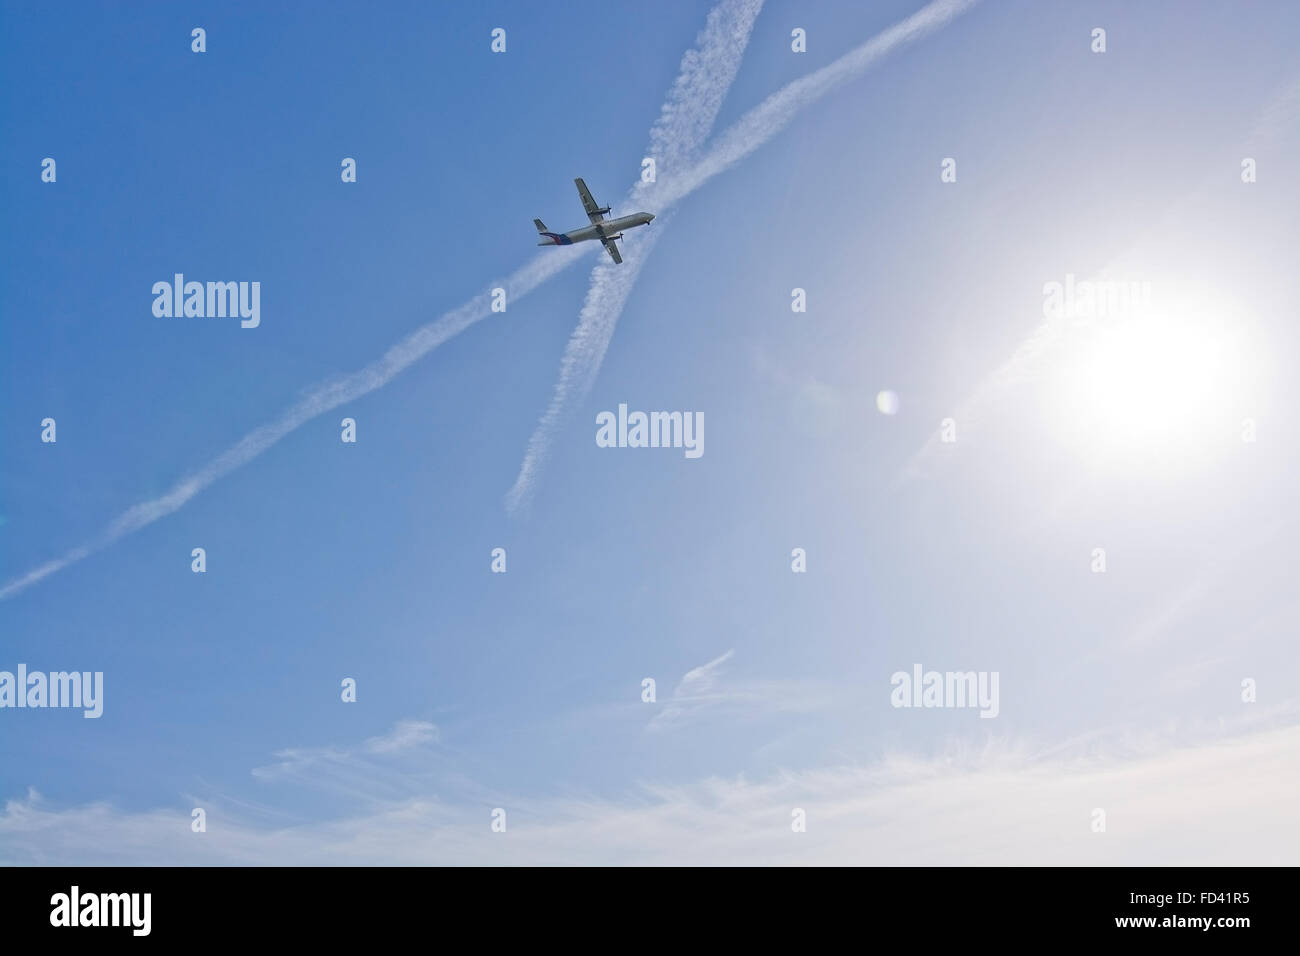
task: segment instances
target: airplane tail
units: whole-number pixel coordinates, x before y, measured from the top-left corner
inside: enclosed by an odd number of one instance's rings
[[[535,218],[533,221],[542,240],[537,245],[561,245],[570,244],[568,240],[561,235],[548,231],[541,220]]]

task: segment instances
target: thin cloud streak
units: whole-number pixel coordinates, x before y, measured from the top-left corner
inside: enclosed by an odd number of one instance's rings
[[[646,731],[657,732],[673,729],[707,716],[724,717],[732,722],[778,714],[808,714],[835,706],[837,694],[834,689],[816,682],[793,679],[770,680],[736,679],[721,680],[724,667],[736,654],[733,648],[718,657],[687,672],[646,726]]]

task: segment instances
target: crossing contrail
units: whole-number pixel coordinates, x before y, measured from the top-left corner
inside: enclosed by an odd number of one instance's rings
[[[506,495],[506,507],[511,513],[525,508],[568,408],[584,400],[595,380],[622,310],[649,252],[668,224],[667,208],[740,161],[787,126],[801,110],[861,73],[898,48],[944,26],[979,0],[935,0],[908,18],[881,32],[834,62],[781,88],[723,132],[697,162],[680,169],[664,164],[663,174],[652,187],[634,189],[629,198],[635,200],[636,207],[660,210],[654,231],[625,239],[629,254],[623,267],[603,262],[595,267],[579,320],[566,348],[551,401],[531,437],[515,483]],[[709,129],[696,122],[677,143],[679,155],[691,153],[698,144],[689,142],[689,135],[699,135],[701,144]]]
[[[261,455],[307,421],[382,387],[439,346],[491,313],[491,288],[502,286],[513,303],[577,261],[584,252],[572,248],[550,249],[467,302],[417,329],[358,371],[319,384],[272,421],[253,430],[204,467],[178,481],[166,494],[136,504],[110,523],[99,536],[0,586],[0,600],[5,600],[177,510],[210,485]],[[743,158],[786,126],[798,111],[862,71],[888,52],[941,26],[978,0],[936,0],[915,14],[871,39],[834,63],[782,88],[728,129],[696,164],[633,193],[659,203],[664,209]],[[747,38],[721,36],[724,23],[741,24],[750,10],[756,16],[762,0],[723,0],[712,12],[694,50],[688,52],[651,135],[651,144],[661,149],[665,170],[682,161],[711,125],[734,75]],[[570,341],[552,403],[556,422],[573,394],[585,394],[598,371],[619,313],[640,266],[626,270],[631,278],[615,281],[595,276],[583,312],[591,315],[586,330],[581,322]],[[527,477],[521,469],[519,501],[526,495],[554,428],[554,423],[529,453],[535,462]],[[654,240],[633,245],[649,252]],[[545,415],[537,431],[548,427]]]
[[[625,204],[637,208],[663,209],[659,197],[664,182],[683,176],[704,145],[741,62],[763,0],[725,0],[712,11],[694,49],[684,57],[681,71],[650,134],[647,155],[656,159],[656,177],[654,183],[639,182],[629,191]],[[629,254],[622,266],[603,260],[595,267],[577,325],[568,342],[550,402],[530,438],[517,479],[505,498],[508,511],[516,512],[525,506],[569,406],[584,399],[594,381],[613,333],[613,328],[645,260],[668,222],[666,211],[659,211],[655,230],[636,234],[623,241]]]

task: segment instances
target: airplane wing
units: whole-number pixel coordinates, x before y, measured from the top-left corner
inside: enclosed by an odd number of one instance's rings
[[[602,242],[606,250],[616,264],[621,264],[623,261],[616,244],[614,240],[602,237]]]
[[[604,213],[609,212],[609,207],[600,207],[596,203],[582,178],[576,178],[574,182],[579,192],[585,210],[592,224],[604,221]]]

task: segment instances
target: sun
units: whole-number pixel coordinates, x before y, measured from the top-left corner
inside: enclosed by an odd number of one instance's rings
[[[1051,377],[1050,425],[1060,438],[1093,466],[1162,475],[1202,464],[1235,439],[1241,417],[1250,410],[1245,387],[1253,365],[1245,351],[1240,316],[1199,287],[1174,300],[1156,298],[1156,304],[1109,316],[1072,322],[1065,333],[1060,359]]]

